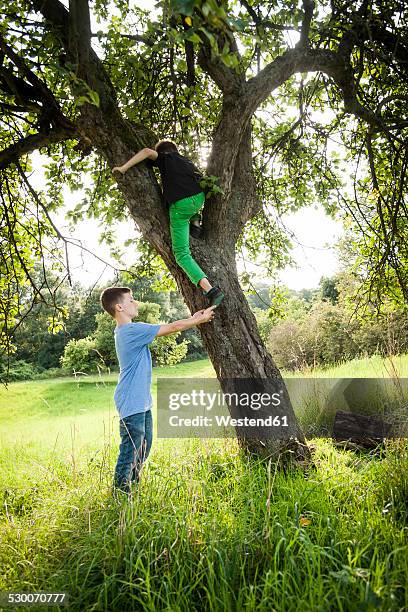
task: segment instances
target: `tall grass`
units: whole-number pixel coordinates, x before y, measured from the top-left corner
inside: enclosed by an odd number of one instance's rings
[[[117,418],[112,401],[114,378],[80,381],[41,381],[17,383],[0,392],[0,508],[0,590],[68,592],[71,610],[170,610],[174,611],[207,610],[302,610],[404,610],[408,608],[406,586],[408,575],[408,447],[404,441],[389,441],[380,455],[358,454],[334,448],[330,440],[314,439],[315,468],[306,473],[296,469],[284,474],[275,463],[266,464],[243,456],[234,440],[156,440],[138,489],[134,489],[132,500],[114,498],[111,493],[112,473],[117,455]],[[213,376],[208,361],[156,370],[154,375]]]

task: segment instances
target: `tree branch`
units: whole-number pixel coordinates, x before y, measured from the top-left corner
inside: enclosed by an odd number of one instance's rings
[[[16,54],[12,48],[7,45],[0,33],[0,49],[13,63],[18,69],[19,73],[23,74],[30,86],[20,79],[15,78],[14,82],[20,90],[25,86],[26,91],[24,96],[30,96],[31,92],[27,92],[29,87],[33,93],[33,97],[38,101],[39,99],[43,105],[43,113],[47,112],[47,116],[52,117],[55,123],[62,127],[72,128],[72,122],[64,116],[57,101],[51,91],[42,80],[38,78],[34,72],[28,68],[23,58]]]
[[[386,127],[381,116],[361,104],[357,96],[353,68],[342,53],[320,49],[290,49],[265,67],[257,76],[248,81],[246,94],[243,100],[243,105],[253,114],[260,104],[264,102],[273,91],[295,73],[320,71],[331,77],[341,90],[346,112],[353,114],[362,119],[372,127],[384,131]]]
[[[235,90],[239,91],[243,81],[239,77],[237,73],[225,65],[218,56],[213,56],[210,45],[203,43],[200,48],[197,60],[200,66],[213,80],[219,88],[219,89],[225,93],[231,93]]]
[[[90,33],[87,25],[85,39],[80,42],[88,46],[87,52],[83,51],[89,58],[87,80],[91,79],[92,87],[98,92],[100,101],[99,107],[89,104],[81,105],[81,115],[77,122],[79,129],[91,140],[93,145],[108,163],[111,168],[123,162],[134,154],[135,149],[153,145],[155,134],[142,124],[134,126],[131,122],[124,120],[118,107],[116,93],[102,62],[90,46]],[[148,240],[168,263],[172,262],[170,239],[168,228],[168,217],[162,202],[160,191],[152,170],[147,168],[144,163],[131,169],[124,177],[118,177],[118,185],[127,200],[131,214]],[[61,42],[65,50],[69,53],[69,13],[59,0],[32,0],[34,8],[43,15],[48,22],[53,33]],[[78,0],[85,4],[87,0]],[[146,207],[150,209],[146,216]],[[84,69],[79,67],[80,73]]]
[[[87,66],[88,72],[84,75],[84,67],[79,67],[82,76],[99,94],[101,109],[110,110],[114,110],[118,113],[116,101],[116,92],[102,63],[90,45],[91,34],[88,25],[84,25],[84,38],[79,41],[81,47],[78,58],[88,60]],[[40,12],[49,23],[52,29],[54,34],[61,42],[68,54],[72,52],[70,45],[70,22],[69,13],[63,4],[58,0],[32,0],[32,4],[35,10]],[[77,0],[83,3],[87,0]],[[81,26],[78,26],[79,30],[82,30]],[[83,4],[82,11],[85,11]]]
[[[202,41],[197,60],[200,66],[214,81],[220,89],[226,94],[235,92],[238,96],[245,82],[245,77],[243,72],[229,67],[222,61],[218,55],[214,53],[209,42],[204,34],[201,35]],[[230,51],[236,55],[241,62],[241,58],[235,37],[232,32],[228,30],[224,31],[217,30],[212,33],[217,41],[218,49],[223,49],[226,44],[229,47]]]
[[[68,29],[68,41],[69,57],[75,68],[75,73],[79,76],[84,79],[92,86],[90,79],[92,80],[92,74],[89,70],[91,43],[91,35],[90,18],[88,0],[69,0]]]
[[[51,129],[48,134],[42,134],[40,133],[28,136],[11,145],[2,151],[0,151],[0,170],[4,169],[12,163],[14,163],[25,154],[33,152],[33,151],[49,145],[55,143],[74,138],[78,138],[78,133],[75,127],[70,128],[61,128]]]
[[[268,19],[264,19],[259,17],[253,7],[245,0],[240,0],[240,4],[245,7],[245,8],[254,21],[255,26],[257,29],[260,27],[272,30],[281,31],[299,31],[297,27],[283,25],[274,23]]]
[[[137,34],[120,34],[121,38],[123,38],[137,42],[141,42],[151,47],[157,42],[153,38]],[[107,37],[110,35],[107,33],[91,33],[91,38]]]
[[[300,39],[297,47],[303,48],[309,45],[309,34],[311,22],[313,15],[315,5],[313,0],[303,0],[304,14],[301,29]]]

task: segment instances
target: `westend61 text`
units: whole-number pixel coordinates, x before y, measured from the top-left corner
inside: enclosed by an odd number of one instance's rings
[[[216,426],[233,427],[287,427],[288,425],[287,416],[269,416],[265,418],[253,418],[249,417],[237,418],[233,418],[229,416],[219,416],[215,416]],[[179,417],[178,415],[172,415],[169,419],[170,426],[175,427],[212,427],[214,418],[200,415],[192,418]]]

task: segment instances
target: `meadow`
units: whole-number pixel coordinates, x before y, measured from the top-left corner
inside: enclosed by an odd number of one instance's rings
[[[0,389],[0,591],[43,591],[69,594],[69,610],[226,611],[329,611],[408,610],[408,447],[405,440],[388,441],[380,452],[354,452],[337,447],[328,439],[312,439],[314,468],[283,473],[275,463],[264,463],[242,455],[234,439],[155,439],[142,479],[131,501],[112,498],[111,481],[118,449],[118,419],[112,399],[118,374],[15,383]],[[408,355],[387,360],[377,357],[351,362],[323,372],[307,372],[306,376],[408,377]],[[153,394],[155,398],[158,377],[214,377],[210,361],[201,361],[154,369]]]

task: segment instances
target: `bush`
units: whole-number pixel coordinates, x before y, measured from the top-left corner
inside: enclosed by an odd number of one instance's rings
[[[188,340],[184,340],[178,344],[176,340],[176,334],[168,336],[162,336],[155,339],[151,346],[152,359],[153,365],[175,365],[183,360],[187,353],[189,341]]]
[[[114,330],[116,323],[114,319],[106,312],[101,312],[96,315],[97,328],[93,336],[94,344],[102,357],[106,365],[109,366],[117,365],[114,337]]]
[[[80,340],[70,340],[67,344],[63,355],[61,358],[61,364],[63,368],[71,371],[84,372],[93,372],[97,370],[97,365],[105,367],[99,355],[95,345],[95,340],[90,337],[79,339]]]
[[[38,373],[33,376],[33,380],[38,380],[51,379],[58,378],[66,376],[72,376],[72,371],[62,368],[51,368],[41,371],[43,372]]]
[[[266,346],[273,357],[278,367],[290,370],[296,370],[308,365],[309,356],[307,353],[306,341],[302,336],[302,326],[294,321],[286,320],[274,327],[270,333]]]
[[[181,338],[188,341],[188,347],[186,359],[190,361],[207,357],[207,353],[203,345],[201,337],[197,329],[195,328],[191,328],[182,332],[181,333]]]
[[[27,380],[33,380],[35,376],[42,372],[42,368],[40,368],[34,364],[28,362],[24,360],[18,360],[14,362],[10,362],[9,371],[7,372],[7,363],[0,363],[0,379],[7,382],[11,382]]]
[[[359,354],[359,347],[353,339],[357,324],[349,321],[346,313],[337,306],[325,301],[319,301],[314,304],[307,316],[298,322],[287,319],[275,326],[270,332],[267,344],[268,349],[276,361],[278,367],[293,370],[309,366],[318,366],[334,364],[339,361],[352,359]]]
[[[329,301],[317,300],[307,312],[298,314],[291,311],[287,317],[271,329],[267,338],[267,347],[280,368],[295,370],[307,366],[322,366],[331,365],[356,358],[378,354],[384,355],[404,353],[408,351],[408,316],[404,310],[390,312],[380,316],[370,312],[365,318],[354,316],[341,300],[334,304]],[[256,313],[261,336],[266,315]]]
[[[269,310],[262,309],[255,307],[252,309],[256,319],[259,333],[263,341],[266,342],[273,328],[275,323],[273,318],[270,314]]]

